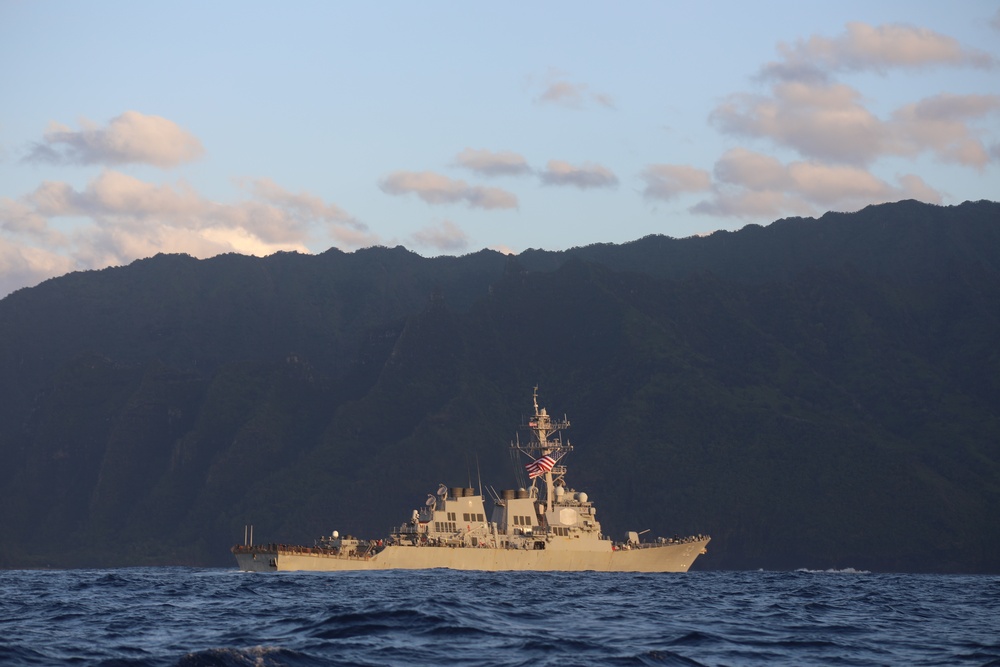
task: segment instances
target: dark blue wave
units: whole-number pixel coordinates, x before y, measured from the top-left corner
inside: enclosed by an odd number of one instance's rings
[[[438,570],[414,572],[248,574],[229,570],[151,568],[141,569],[58,571],[0,571],[0,665],[100,665],[104,667],[390,665],[724,665],[742,664],[919,665],[1000,665],[1000,576],[879,575],[861,572],[739,572],[672,575],[571,573],[473,573]]]

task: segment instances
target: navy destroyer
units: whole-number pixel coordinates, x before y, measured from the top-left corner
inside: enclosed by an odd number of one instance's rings
[[[567,487],[565,458],[574,448],[561,434],[570,426],[568,419],[554,419],[538,404],[537,387],[533,396],[534,412],[522,426],[530,435],[526,443],[517,438],[511,445],[512,454],[529,460],[523,467],[529,483],[521,488],[492,493],[493,509],[488,516],[482,493],[472,488],[439,486],[420,509],[413,510],[411,518],[382,539],[363,540],[333,532],[310,547],[271,543],[253,544],[252,532],[248,530],[242,544],[231,548],[242,571],[320,571],[443,568],[490,571],[526,570],[540,571],[686,572],[699,554],[704,554],[710,538],[705,535],[641,540],[643,532],[629,531],[620,542],[603,535],[594,504],[585,492]]]

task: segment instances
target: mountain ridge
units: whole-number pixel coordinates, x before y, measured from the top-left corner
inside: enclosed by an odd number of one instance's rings
[[[901,202],[689,239],[658,237],[551,252],[532,249],[512,258],[487,250],[456,258],[423,258],[403,248],[253,258],[231,255],[204,260],[162,255],[114,269],[64,276],[0,299],[0,502],[9,509],[0,516],[0,567],[159,564],[229,565],[228,547],[253,522],[259,539],[307,542],[334,529],[380,536],[439,482],[465,481],[478,458],[488,484],[507,488],[513,480],[505,448],[537,385],[544,405],[574,421],[570,482],[596,499],[607,532],[651,528],[658,534],[707,532],[715,538],[701,568],[856,567],[877,570],[999,572],[1000,532],[991,519],[1000,509],[1000,204],[974,201],[953,208]]]

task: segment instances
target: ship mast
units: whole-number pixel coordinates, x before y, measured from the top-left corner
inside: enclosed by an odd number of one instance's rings
[[[548,414],[545,408],[540,408],[538,402],[538,389],[536,385],[533,394],[534,415],[528,421],[527,428],[531,433],[529,444],[512,443],[512,445],[535,460],[548,455],[558,463],[545,471],[544,476],[546,511],[552,511],[553,507],[555,483],[562,480],[566,472],[566,466],[558,464],[566,453],[573,450],[568,441],[563,441],[560,432],[571,425],[566,417],[560,420],[554,420]],[[533,487],[538,477],[532,480]]]

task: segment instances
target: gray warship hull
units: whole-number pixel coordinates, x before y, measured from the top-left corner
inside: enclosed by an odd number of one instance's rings
[[[705,537],[682,543],[645,546],[628,550],[583,551],[579,550],[535,550],[468,547],[464,548],[396,545],[386,547],[375,555],[346,555],[329,553],[322,549],[272,545],[262,545],[234,549],[240,570],[260,572],[289,571],[338,571],[445,568],[459,570],[489,571],[579,571],[618,572],[686,572],[698,556],[704,552],[710,538]]]

